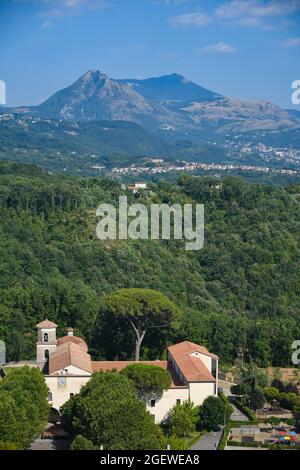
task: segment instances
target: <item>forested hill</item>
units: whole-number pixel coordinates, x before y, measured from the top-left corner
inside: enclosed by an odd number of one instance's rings
[[[104,294],[122,287],[147,287],[163,292],[176,303],[182,312],[180,329],[175,336],[168,338],[169,342],[185,339],[204,344],[220,356],[222,362],[231,363],[241,350],[249,354],[261,365],[291,365],[291,346],[293,340],[300,337],[300,298],[299,294],[300,262],[299,234],[300,230],[300,186],[282,189],[264,185],[248,184],[237,178],[225,178],[222,182],[207,178],[181,177],[177,184],[160,183],[152,188],[153,192],[140,198],[138,202],[201,202],[205,204],[206,230],[204,248],[197,252],[186,252],[181,241],[133,241],[101,242],[95,238],[96,219],[95,212],[100,202],[116,202],[122,191],[118,182],[102,179],[82,179],[44,174],[37,167],[0,162],[0,339],[6,340],[9,360],[34,357],[36,336],[35,324],[46,317],[58,323],[60,335],[70,325],[88,341],[93,358],[131,358],[134,348],[134,339],[129,332],[115,330],[115,344],[110,343],[106,338],[99,309]],[[153,333],[144,339],[143,358],[155,358],[162,356],[164,348]],[[136,200],[132,194],[128,194],[129,202]]]

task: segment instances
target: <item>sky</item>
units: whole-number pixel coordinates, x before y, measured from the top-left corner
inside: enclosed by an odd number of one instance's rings
[[[164,75],[176,72],[204,87],[227,96],[245,99],[267,99],[284,108],[300,108],[291,103],[292,82],[300,79],[300,0],[103,0],[0,0],[0,79],[6,82],[7,106],[35,105],[41,102],[60,89],[68,86],[90,69],[96,69],[114,78],[141,78]]]

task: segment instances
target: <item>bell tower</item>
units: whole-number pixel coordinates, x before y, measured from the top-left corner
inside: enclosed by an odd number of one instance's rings
[[[38,365],[42,370],[52,353],[56,352],[57,348],[56,330],[57,326],[56,324],[46,319],[36,325],[37,331],[36,359]]]

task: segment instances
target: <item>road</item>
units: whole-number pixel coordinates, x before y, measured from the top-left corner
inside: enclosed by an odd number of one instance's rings
[[[249,421],[247,416],[242,413],[236,406],[234,402],[234,397],[235,396],[231,395],[230,388],[232,384],[228,382],[222,381],[220,379],[219,384],[222,388],[224,395],[226,395],[234,411],[231,415],[230,419],[233,421]]]
[[[219,442],[222,436],[222,430],[215,432],[210,432],[206,434],[198,441],[191,447],[191,450],[216,450]]]

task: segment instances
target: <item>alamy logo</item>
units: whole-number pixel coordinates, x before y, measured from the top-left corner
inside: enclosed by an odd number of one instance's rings
[[[296,90],[292,93],[291,100],[294,105],[299,105],[300,103],[300,80],[296,80],[294,81],[293,82],[291,86],[293,90],[294,89]]]
[[[128,207],[127,196],[120,196],[118,210],[111,204],[101,204],[97,209],[96,216],[101,218],[97,225],[96,230],[97,237],[102,240],[130,239],[135,240],[141,239],[146,240],[150,239],[155,240],[161,239],[168,240],[172,238],[176,240],[186,239],[185,250],[200,250],[204,244],[204,204],[195,204],[195,212],[192,204],[174,204],[170,206],[167,204],[151,204],[149,209],[145,204],[134,204]]]
[[[2,80],[0,80],[0,105],[5,105],[6,103],[6,85],[4,81]]]

